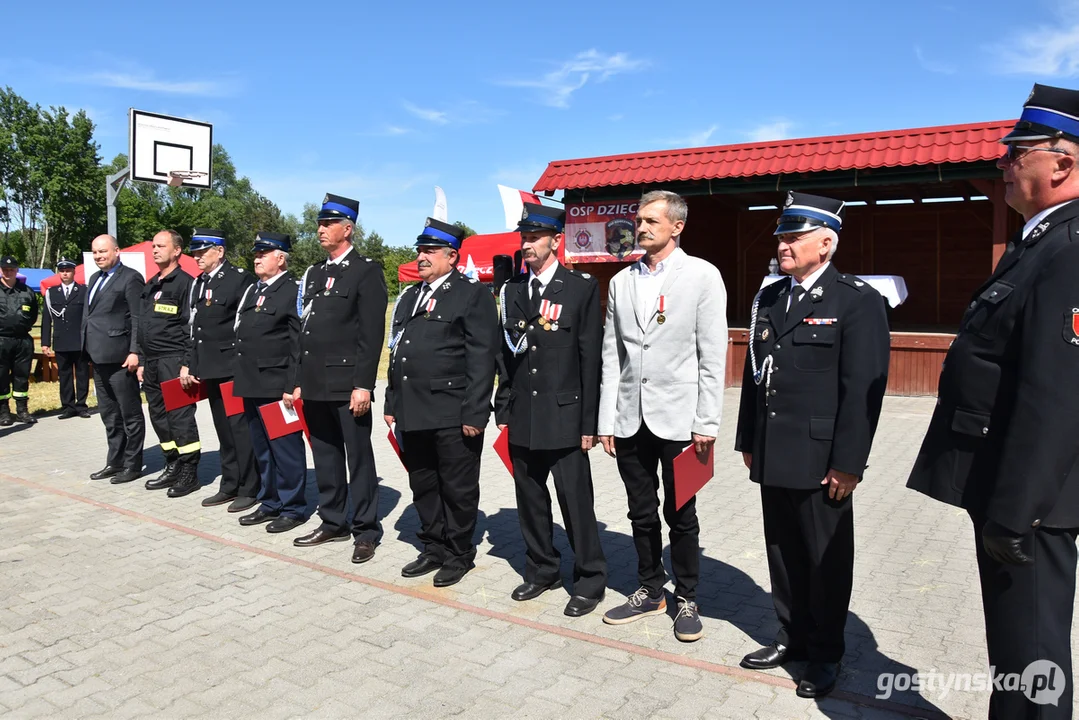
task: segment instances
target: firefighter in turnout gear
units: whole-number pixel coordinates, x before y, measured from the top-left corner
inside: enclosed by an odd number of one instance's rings
[[[28,412],[28,399],[29,377],[33,355],[33,341],[29,333],[38,318],[39,306],[37,294],[22,281],[17,278],[18,263],[13,256],[5,256],[0,261],[0,426],[8,426],[12,424],[9,401],[13,396],[16,407],[15,420],[33,425],[37,420]]]
[[[182,237],[174,231],[166,230],[154,235],[152,253],[159,272],[147,281],[142,294],[137,339],[139,361],[138,376],[146,396],[152,426],[159,439],[166,464],[161,475],[146,482],[145,487],[149,490],[168,488],[168,497],[182,497],[198,489],[197,468],[201,449],[193,404],[166,412],[160,383],[179,377],[185,358],[191,356],[190,299],[193,280],[178,264],[182,248]]]

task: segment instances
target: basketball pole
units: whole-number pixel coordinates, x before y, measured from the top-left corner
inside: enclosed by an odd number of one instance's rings
[[[130,167],[128,167],[106,178],[107,206],[107,213],[108,233],[119,242],[116,204],[116,200],[120,192],[126,183],[130,176]]]

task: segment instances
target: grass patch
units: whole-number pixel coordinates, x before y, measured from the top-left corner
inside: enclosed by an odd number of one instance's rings
[[[60,388],[58,382],[51,382],[47,383],[31,383],[29,387],[29,399],[28,408],[33,415],[58,410],[62,407],[59,392]],[[93,390],[93,382],[91,379],[90,386],[91,390],[88,395],[87,402],[88,407],[93,408],[97,406],[97,400]],[[14,402],[11,409],[14,410]]]

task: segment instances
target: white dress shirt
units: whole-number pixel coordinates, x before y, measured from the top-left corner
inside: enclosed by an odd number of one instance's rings
[[[792,291],[796,286],[800,286],[808,293],[811,288],[815,285],[817,281],[830,264],[829,260],[819,267],[816,271],[805,277],[800,284],[792,275],[790,278],[790,290]],[[787,309],[789,311],[791,299],[794,295],[788,295]]]
[[[416,304],[413,309],[413,314],[414,316],[419,309],[421,300],[429,299],[433,293],[442,283],[448,277],[450,273],[448,273],[428,283],[422,283],[418,294]],[[425,299],[425,286],[430,288],[430,293],[427,294]]]
[[[640,317],[648,318],[656,306],[663,284],[667,267],[675,253],[685,253],[681,248],[676,248],[670,255],[658,263],[654,271],[650,270],[643,257],[637,262],[638,272],[635,279],[636,285],[636,294],[638,305],[635,309]]]
[[[553,262],[548,268],[544,270],[538,275],[534,274],[530,268],[529,273],[529,277],[528,282],[530,299],[532,294],[532,285],[534,278],[540,281],[539,293],[541,297],[552,279],[559,265],[559,262]]]

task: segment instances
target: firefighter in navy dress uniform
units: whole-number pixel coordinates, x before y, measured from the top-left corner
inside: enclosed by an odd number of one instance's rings
[[[478,516],[480,459],[485,428],[489,419],[499,337],[495,302],[488,289],[456,270],[464,230],[428,217],[426,227],[417,240],[419,274],[423,282],[404,291],[395,303],[390,334],[391,360],[384,414],[386,422],[402,437],[402,453],[421,526],[419,538],[425,547],[418,558],[401,569],[404,577],[418,577],[436,570],[434,585],[441,587],[457,584],[472,567],[476,551],[473,537]]]
[[[233,380],[235,357],[235,318],[239,303],[247,288],[257,281],[250,272],[233,265],[225,258],[226,240],[224,233],[216,229],[194,228],[189,250],[203,272],[192,285],[191,297],[192,351],[180,373],[181,383],[188,388],[201,381],[206,387],[214,427],[219,440],[221,480],[218,492],[202,501],[204,508],[228,503],[228,512],[235,513],[245,511],[254,505],[259,491],[259,475],[252,448],[248,423],[243,413],[229,417],[226,412],[221,386]]]
[[[844,634],[853,582],[854,540],[852,494],[864,474],[887,383],[890,338],[884,302],[879,293],[856,276],[839,272],[831,261],[842,225],[844,202],[791,191],[776,229],[780,267],[790,278],[765,287],[754,301],[749,345],[742,384],[735,449],[741,451],[753,481],[760,484],[765,539],[774,605],[781,627],[773,643],[743,657],[742,667],[768,669],[796,660],[809,660],[796,691],[800,697],[821,697],[834,689],[845,649]]]
[[[1002,139],[1006,151],[996,165],[1003,171],[1006,202],[1027,221],[987,279],[974,293],[944,362],[939,382],[937,405],[907,485],[943,502],[968,510],[974,529],[990,665],[1000,674],[1017,673],[1030,683],[1027,690],[995,689],[990,700],[990,718],[1070,718],[1072,713],[1072,666],[1071,635],[1079,522],[1079,169],[1079,92],[1036,84],[1013,131]]]
[[[41,345],[44,354],[55,356],[58,369],[62,409],[58,419],[66,419],[78,416],[85,418],[90,417],[86,403],[89,383],[89,362],[82,348],[81,326],[87,298],[86,286],[74,282],[76,262],[62,257],[57,263],[56,269],[61,278],[61,284],[48,289],[45,294],[46,312],[42,313]]]
[[[378,516],[378,479],[371,442],[373,393],[385,332],[387,293],[382,266],[352,249],[352,236],[358,216],[359,201],[327,194],[318,216],[318,237],[328,259],[307,269],[301,283],[301,356],[296,397],[301,398],[309,431],[318,487],[320,527],[293,542],[302,547],[353,538],[352,562],[361,564],[373,558],[383,532]]]
[[[518,229],[522,236],[522,256],[530,271],[507,282],[500,292],[501,320],[504,334],[499,365],[500,378],[496,400],[496,421],[501,429],[508,426],[519,517],[527,554],[524,582],[511,593],[514,600],[526,601],[561,585],[560,556],[553,544],[553,518],[547,478],[553,474],[556,493],[575,561],[573,594],[564,612],[573,617],[589,614],[604,597],[607,571],[594,510],[594,493],[588,451],[592,448],[597,428],[602,338],[603,332],[598,281],[589,275],[569,270],[558,262],[557,251],[563,237],[565,210],[526,203]]]

